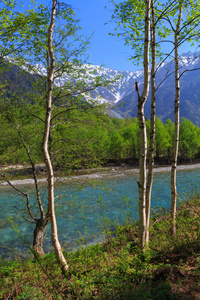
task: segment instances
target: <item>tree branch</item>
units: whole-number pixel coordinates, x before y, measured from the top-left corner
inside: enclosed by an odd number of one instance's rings
[[[19,189],[14,186],[7,178],[5,174],[2,174],[2,176],[7,183],[15,190],[21,194],[26,197],[27,203],[27,209],[30,216],[34,221],[35,221],[39,220],[33,215],[31,210],[30,203],[29,194],[27,193],[25,193]]]
[[[41,219],[45,218],[44,217],[44,212],[41,200],[39,187],[37,177],[35,166],[31,155],[29,150],[25,143],[23,138],[19,129],[17,128],[21,141],[26,151],[29,158],[30,164],[31,162],[33,176],[35,185],[36,193],[37,200],[41,215]]]

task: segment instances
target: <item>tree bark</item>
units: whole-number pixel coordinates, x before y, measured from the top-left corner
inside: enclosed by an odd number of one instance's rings
[[[139,188],[139,245],[142,250],[145,246],[146,228],[146,167],[147,145],[147,141],[146,126],[144,112],[144,105],[148,96],[149,90],[149,51],[150,37],[149,39],[150,31],[150,0],[146,0],[145,21],[145,30],[144,53],[144,84],[143,91],[141,97],[139,94],[139,89],[136,82],[136,90],[138,94],[138,106],[137,104],[138,112],[138,119],[140,131],[140,147],[139,170],[139,180],[138,184]]]
[[[146,127],[144,113],[144,101],[143,99],[138,101],[138,119],[140,131],[140,148],[139,169],[139,184],[138,182],[139,190],[139,244],[141,249],[143,249],[145,245],[146,227],[146,166],[147,144],[147,140]]]
[[[179,66],[178,49],[179,45],[178,44],[180,25],[181,20],[182,16],[182,4],[180,4],[178,19],[175,32],[175,40],[174,45],[175,45],[174,49],[175,53],[175,87],[176,91],[175,100],[175,126],[174,141],[174,145],[173,158],[171,172],[171,206],[172,228],[172,234],[176,235],[176,207],[177,191],[176,182],[177,160],[178,156],[179,134],[180,112],[180,87],[179,70]]]
[[[43,246],[44,242],[44,233],[49,222],[49,218],[44,218],[46,219],[40,219],[36,222],[36,226],[34,230],[33,248],[35,258],[37,258],[39,256],[43,256],[44,254]]]
[[[154,4],[152,0],[151,2],[151,12],[152,16],[151,25],[151,45],[152,57],[151,78],[151,131],[150,135],[149,156],[149,160],[148,175],[147,179],[146,200],[146,243],[148,246],[149,242],[149,232],[150,218],[151,196],[153,180],[154,155],[155,139],[155,95],[156,89],[155,84],[155,80],[156,58],[156,42],[155,23]]]
[[[51,20],[48,31],[48,59],[47,63],[48,67],[47,69],[48,83],[48,88],[46,96],[46,110],[45,127],[43,141],[43,151],[45,164],[46,164],[48,180],[48,203],[49,213],[51,225],[51,230],[52,242],[56,256],[58,262],[61,267],[62,273],[65,274],[68,268],[67,263],[61,250],[61,247],[58,238],[56,218],[55,214],[54,199],[54,174],[52,164],[49,153],[48,147],[50,128],[51,123],[52,107],[52,96],[54,79],[55,65],[55,58],[53,48],[53,30],[55,23],[55,19],[57,0],[53,0],[52,5]]]

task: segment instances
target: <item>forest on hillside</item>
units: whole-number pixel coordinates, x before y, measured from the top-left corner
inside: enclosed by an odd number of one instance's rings
[[[140,143],[140,135],[139,126],[137,118],[129,119],[122,119],[110,118],[105,114],[100,114],[94,118],[91,112],[75,111],[71,111],[65,116],[69,124],[62,124],[58,126],[54,132],[52,152],[57,154],[52,155],[53,167],[68,170],[95,167],[112,163],[117,165],[124,164],[137,166],[139,161]],[[1,113],[0,135],[1,133],[0,148],[0,165],[12,164],[30,164],[29,159],[20,137],[16,124],[20,127],[20,131],[27,146],[31,147],[31,151],[35,164],[41,164],[43,161],[43,156],[41,146],[42,141],[41,126],[27,111],[25,113],[22,109],[12,108],[15,111],[16,119],[10,109],[6,108]],[[200,158],[200,128],[188,120],[183,118],[180,124],[179,159],[180,162],[191,162]],[[155,160],[157,164],[170,164],[173,156],[173,138],[175,125],[172,121],[168,120],[164,123],[157,117],[155,123],[156,128],[155,145]],[[150,139],[150,120],[146,120],[148,142]],[[39,107],[34,107],[35,111],[39,112]]]

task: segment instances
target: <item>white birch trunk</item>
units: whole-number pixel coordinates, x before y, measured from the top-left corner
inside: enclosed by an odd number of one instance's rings
[[[145,245],[146,229],[146,168],[147,146],[147,141],[146,128],[144,112],[144,105],[147,99],[149,91],[149,51],[150,37],[149,39],[150,31],[150,0],[146,0],[145,23],[145,30],[144,53],[144,84],[143,91],[141,96],[139,95],[139,91],[140,90],[136,89],[138,93],[138,119],[140,130],[140,147],[139,170],[139,184],[138,182],[139,190],[139,244],[141,249],[144,249]]]
[[[153,180],[154,155],[155,137],[155,79],[156,57],[156,48],[155,27],[155,23],[154,4],[152,0],[151,3],[152,20],[151,25],[151,42],[152,58],[151,79],[151,132],[150,136],[149,155],[149,160],[148,175],[147,179],[146,200],[146,245],[150,244],[149,243],[149,232],[150,218],[151,196]]]
[[[146,127],[144,113],[144,102],[139,100],[138,103],[138,118],[140,130],[140,149],[139,170],[139,184],[138,182],[139,188],[139,244],[141,249],[143,249],[145,245],[146,227],[146,164],[147,146],[147,142]]]
[[[177,191],[176,182],[177,160],[178,156],[179,134],[180,112],[180,88],[179,69],[178,48],[178,44],[180,25],[181,20],[182,16],[182,6],[180,6],[178,19],[175,32],[175,50],[174,48],[175,54],[175,87],[176,91],[175,98],[175,123],[174,144],[174,149],[172,165],[171,172],[171,206],[172,228],[172,234],[176,234],[176,209]]]
[[[68,270],[68,266],[64,257],[62,253],[60,244],[58,239],[57,226],[55,214],[54,201],[54,174],[52,164],[49,153],[48,147],[50,127],[51,122],[52,104],[52,95],[54,79],[55,63],[55,58],[53,50],[53,30],[55,23],[55,19],[57,0],[53,0],[52,6],[51,19],[50,25],[48,31],[48,85],[48,89],[46,97],[46,111],[45,128],[43,142],[43,150],[44,158],[47,170],[48,178],[48,204],[51,227],[52,242],[56,256],[58,262],[61,268],[63,274]]]

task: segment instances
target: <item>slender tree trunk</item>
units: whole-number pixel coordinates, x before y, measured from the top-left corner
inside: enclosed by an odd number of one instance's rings
[[[35,226],[33,240],[33,249],[35,257],[36,258],[39,256],[43,256],[44,254],[43,246],[44,242],[44,232],[49,222],[49,213],[48,209],[45,215],[40,195],[40,191],[38,183],[36,171],[34,163],[30,152],[29,149],[26,144],[19,129],[18,130],[18,131],[20,138],[29,158],[29,160],[31,164],[32,170],[35,186],[36,195],[38,206],[40,213],[40,219],[37,218],[33,216],[30,209],[30,204],[29,197],[30,196],[26,195],[29,216],[33,219],[36,225]]]
[[[139,190],[139,244],[141,248],[142,249],[143,249],[145,245],[146,227],[146,167],[147,145],[147,141],[146,126],[144,114],[144,101],[138,101],[138,118],[140,130],[140,148],[139,169],[139,184],[138,182]]]
[[[45,218],[47,219],[40,219],[36,222],[36,226],[34,230],[33,248],[34,254],[36,258],[39,256],[43,256],[44,254],[43,246],[44,242],[44,234],[47,226],[49,222],[49,218]]]
[[[53,139],[52,124],[52,120],[50,121],[49,136],[49,153],[51,161],[52,163],[52,158],[53,144]]]
[[[48,63],[47,61],[48,67],[47,73],[48,79],[48,88],[46,98],[46,105],[47,105],[46,109],[45,128],[43,142],[43,148],[44,160],[46,165],[48,177],[48,204],[51,227],[52,242],[56,256],[58,262],[61,267],[62,272],[64,275],[68,268],[68,266],[66,261],[61,250],[61,247],[58,238],[56,218],[55,214],[54,201],[54,174],[48,148],[49,135],[51,122],[52,106],[52,95],[54,79],[55,63],[55,58],[53,50],[53,30],[55,23],[55,19],[57,0],[53,0],[52,10],[51,15],[51,20],[48,32]]]
[[[142,95],[140,96],[137,81],[136,84],[136,90],[138,94],[138,119],[140,131],[140,147],[139,170],[139,180],[138,184],[139,188],[139,244],[141,249],[144,249],[145,245],[146,229],[146,168],[147,146],[147,141],[146,126],[144,112],[144,105],[148,96],[149,90],[149,47],[150,41],[149,43],[150,25],[150,0],[146,0],[145,23],[145,30],[144,53],[144,85]]]
[[[175,123],[174,144],[174,148],[172,165],[171,172],[171,206],[172,228],[172,234],[176,235],[176,204],[177,192],[176,182],[177,160],[178,156],[179,134],[180,112],[180,88],[179,69],[178,48],[178,44],[180,25],[181,20],[182,16],[182,4],[180,4],[179,14],[175,32],[175,87],[176,91],[175,100]]]
[[[152,15],[151,32],[151,42],[152,58],[151,79],[151,132],[150,136],[149,155],[149,160],[148,175],[147,179],[146,200],[146,228],[147,226],[146,233],[146,243],[148,246],[149,242],[149,233],[150,217],[151,195],[153,180],[154,155],[155,137],[155,79],[156,57],[156,48],[155,27],[155,23],[154,4],[152,0],[151,3],[151,11]]]

